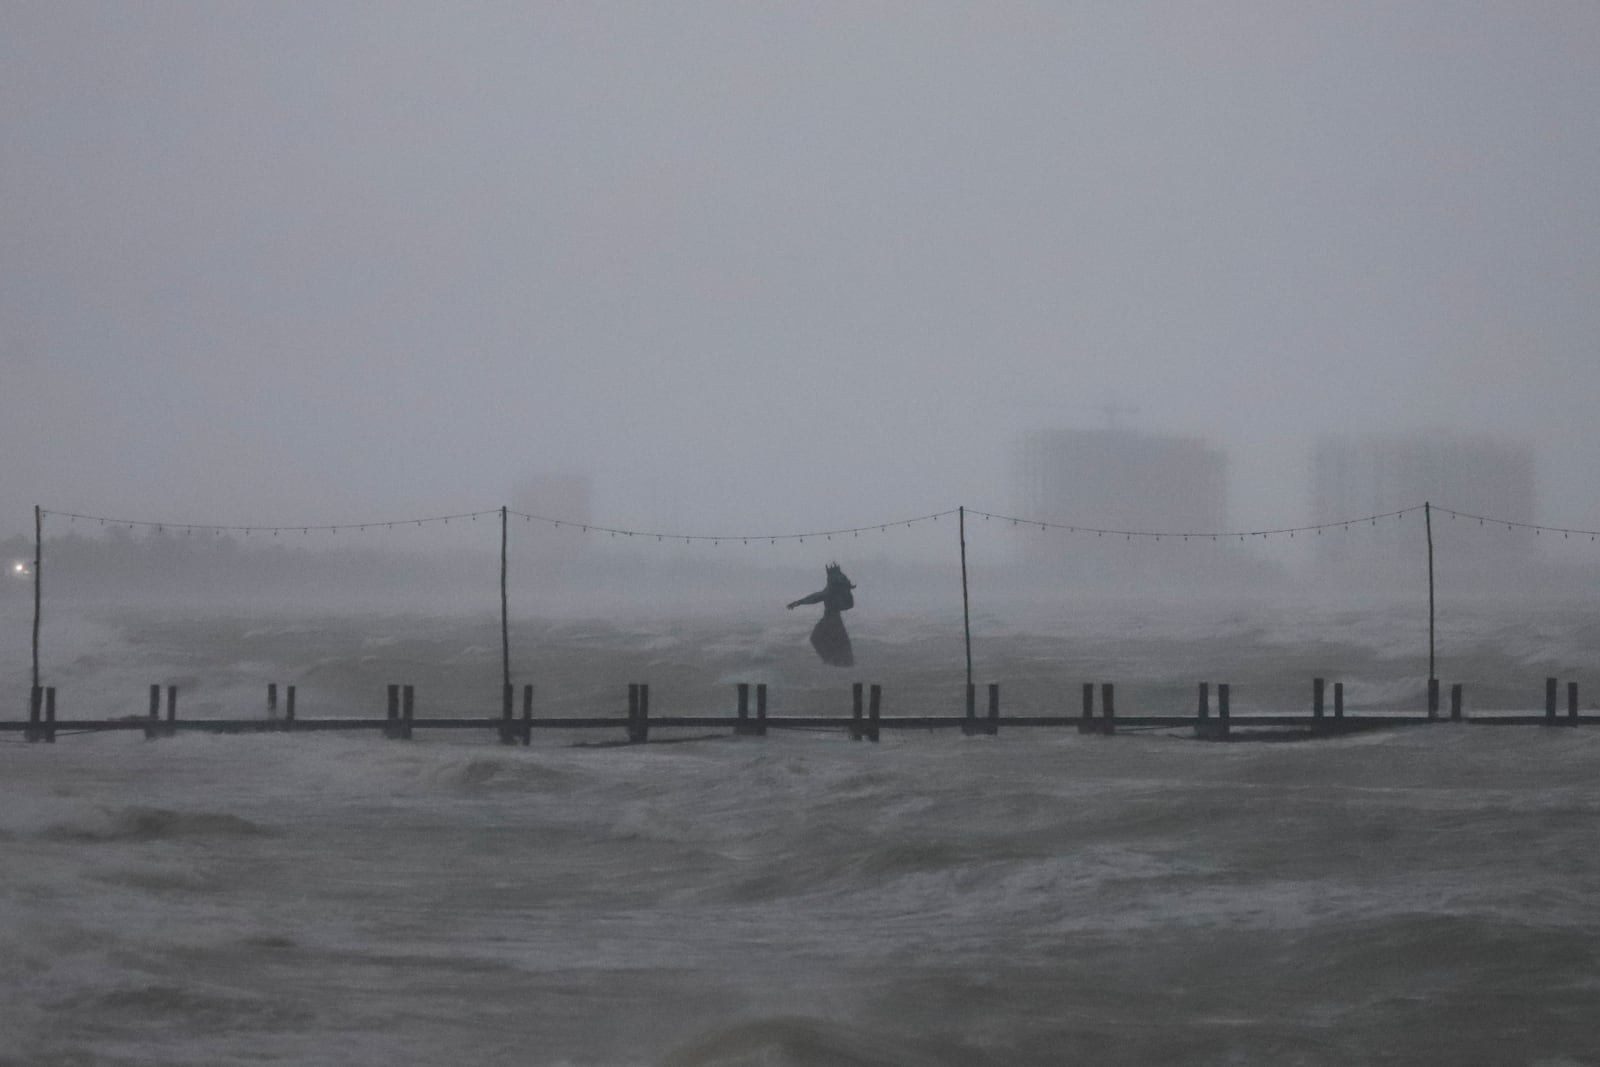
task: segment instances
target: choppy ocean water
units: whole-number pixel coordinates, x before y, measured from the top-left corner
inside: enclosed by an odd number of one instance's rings
[[[1600,1049],[1600,730],[1439,726],[1299,744],[1207,744],[1159,733],[1102,738],[1051,729],[980,738],[894,732],[875,746],[820,732],[603,749],[540,733],[526,750],[451,732],[404,743],[363,736],[70,736],[51,746],[0,743],[0,1064],[558,1064],[1597,1063]],[[421,705],[482,715],[496,706],[498,636],[493,620],[418,616],[275,618],[111,613],[56,619],[47,662],[67,715],[139,713],[146,682],[180,683],[184,714],[260,714],[265,680],[300,685],[302,715],[380,713],[384,681],[414,681]],[[989,622],[975,649],[980,681],[999,681],[1016,710],[1070,707],[1078,680],[1119,680],[1131,710],[1187,709],[1194,679],[1233,680],[1247,708],[1303,707],[1311,673],[1325,673],[1375,705],[1414,699],[1424,638],[1410,615],[1304,618],[1241,612],[1182,618],[1156,608],[1111,619]],[[615,705],[626,681],[651,681],[654,710],[726,710],[734,680],[768,681],[777,711],[845,710],[850,678],[883,682],[888,713],[956,708],[961,635],[942,621],[868,618],[853,629],[861,669],[837,673],[811,662],[802,619],[737,623],[521,623],[513,655],[549,715]],[[1455,622],[1447,665],[1491,706],[1536,706],[1545,673],[1577,677],[1595,625],[1580,613],[1534,618],[1487,613]],[[20,684],[27,649],[6,648],[6,677]]]

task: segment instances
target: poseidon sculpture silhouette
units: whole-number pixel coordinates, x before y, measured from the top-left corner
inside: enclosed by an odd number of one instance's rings
[[[854,661],[850,640],[840,614],[854,606],[852,591],[855,587],[836,562],[826,565],[826,585],[824,589],[791,602],[786,607],[791,610],[800,605],[822,603],[825,612],[813,629],[810,638],[813,647],[824,663],[841,667],[853,666]]]

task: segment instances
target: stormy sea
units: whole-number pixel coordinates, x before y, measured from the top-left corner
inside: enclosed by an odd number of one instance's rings
[[[501,747],[489,733],[204,735],[68,734],[48,746],[0,734],[0,1064],[568,1064],[572,1065],[1581,1064],[1600,1061],[1600,730],[1445,723],[1290,744],[1205,743],[1172,729],[1086,737],[1072,730],[888,731],[876,746],[824,729],[735,738],[709,730],[654,731],[649,745],[617,745],[622,733],[536,732],[531,747]],[[300,716],[382,715],[385,684],[415,684],[419,715],[493,715],[499,706],[499,620],[471,614],[82,609],[50,617],[45,668],[66,719],[143,714],[149,683],[178,685],[181,717],[263,717],[268,682],[297,685]],[[1153,605],[974,618],[975,681],[1000,683],[1006,712],[1074,714],[1080,682],[1116,682],[1121,712],[1188,712],[1199,680],[1232,684],[1235,714],[1305,709],[1313,675],[1345,682],[1351,709],[1423,709],[1427,627],[1414,608],[1310,612],[1260,606],[1180,611]],[[736,682],[767,682],[774,714],[848,714],[850,681],[882,683],[885,715],[958,712],[966,664],[959,616],[855,614],[850,621],[858,666],[844,671],[818,663],[805,638],[813,619],[780,612],[743,618],[518,620],[511,639],[516,681],[536,684],[536,715],[623,714],[627,682],[650,682],[653,714],[729,712]],[[1466,685],[1469,714],[1539,710],[1546,675],[1583,682],[1587,710],[1600,613],[1484,607],[1452,615],[1439,675]],[[27,605],[5,605],[4,718],[23,716],[28,672]]]

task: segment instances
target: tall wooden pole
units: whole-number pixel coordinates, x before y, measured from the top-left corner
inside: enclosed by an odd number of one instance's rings
[[[42,508],[36,504],[35,509],[35,554],[33,568],[34,606],[32,633],[31,685],[36,689],[40,686],[40,665],[39,650],[42,595],[41,587],[42,573]]]
[[[966,676],[967,691],[970,699],[973,683],[968,585],[964,515],[964,505],[958,508],[963,602],[963,617],[965,644]]]
[[[1430,680],[1436,679],[1435,628],[1435,585],[1434,562],[1434,546],[1431,521],[1431,503],[1425,501],[1425,527],[1427,536],[1429,595],[1429,669],[1428,676]]]
[[[500,586],[502,645],[502,693],[510,692],[511,678],[509,658],[508,602],[507,581],[508,509],[503,505],[501,509]]]

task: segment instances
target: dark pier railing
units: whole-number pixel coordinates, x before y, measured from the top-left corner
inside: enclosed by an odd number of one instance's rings
[[[54,743],[58,735],[140,730],[146,739],[170,737],[181,731],[241,733],[374,730],[393,740],[413,740],[416,730],[483,730],[496,732],[501,743],[529,745],[537,730],[604,730],[621,732],[631,744],[648,743],[652,729],[723,729],[736,736],[761,736],[778,729],[838,730],[854,740],[879,741],[882,730],[959,730],[964,736],[996,736],[1002,729],[1075,727],[1080,734],[1114,735],[1120,730],[1192,730],[1196,738],[1215,741],[1334,736],[1375,729],[1440,723],[1438,682],[1431,683],[1425,711],[1368,711],[1346,715],[1343,683],[1334,682],[1332,712],[1328,715],[1325,679],[1313,679],[1311,707],[1303,713],[1232,715],[1230,684],[1217,683],[1214,715],[1211,683],[1200,682],[1194,713],[1117,715],[1113,683],[1101,683],[1097,710],[1095,683],[1083,683],[1080,714],[1001,714],[999,684],[988,685],[986,715],[977,715],[975,686],[967,686],[964,714],[884,715],[881,685],[852,684],[850,715],[768,715],[768,686],[756,683],[753,717],[749,682],[736,685],[736,710],[725,714],[651,714],[649,683],[629,683],[625,715],[535,717],[533,685],[523,685],[520,718],[515,715],[515,686],[505,685],[499,715],[418,715],[414,685],[389,684],[384,717],[299,717],[296,686],[286,686],[280,714],[278,685],[269,685],[265,718],[179,718],[177,685],[150,685],[147,714],[139,717],[59,719],[56,687],[31,687],[27,720],[0,720],[0,732],[23,733],[25,741]],[[1560,680],[1547,678],[1543,713],[1500,712],[1473,717],[1465,713],[1463,685],[1450,687],[1450,722],[1475,725],[1600,725],[1600,714],[1580,714],[1578,683],[1567,682],[1565,715],[1559,713]]]

